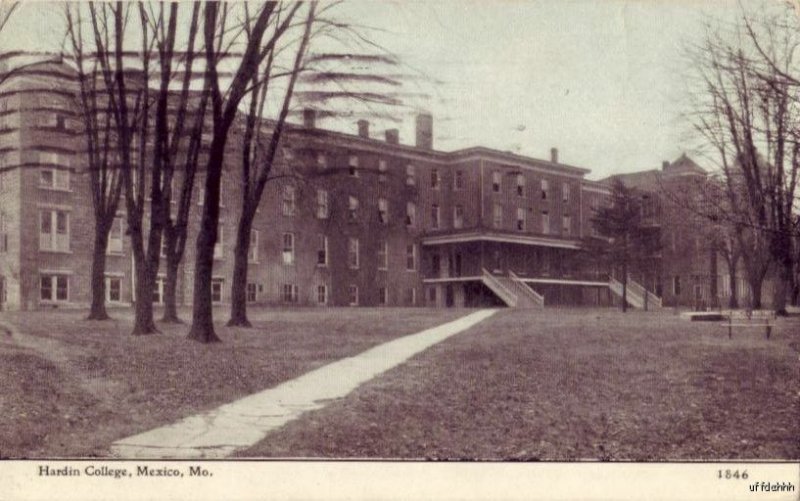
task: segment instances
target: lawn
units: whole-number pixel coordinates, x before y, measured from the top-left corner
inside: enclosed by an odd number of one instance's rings
[[[293,309],[250,309],[254,329],[216,327],[222,344],[202,345],[186,339],[187,325],[160,325],[162,335],[131,337],[132,320],[130,310],[112,311],[115,321],[85,321],[86,311],[3,312],[3,321],[15,325],[21,333],[17,340],[0,332],[0,410],[0,457],[75,457],[104,456],[113,441],[207,410],[298,376],[329,362],[359,353],[375,345],[454,319],[469,312],[426,309],[301,308]],[[219,310],[215,316],[223,320],[225,312]]]
[[[603,310],[556,309],[541,311],[508,310],[426,351],[321,410],[309,413],[267,436],[262,442],[237,454],[243,457],[405,458],[512,460],[629,460],[800,459],[800,318],[779,319],[769,341],[761,330],[737,330],[731,340],[721,323],[683,321],[670,312],[655,313]]]

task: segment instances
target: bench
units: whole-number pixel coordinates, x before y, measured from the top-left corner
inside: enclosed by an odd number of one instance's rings
[[[733,327],[750,328],[764,328],[767,340],[771,337],[772,325],[770,321],[776,317],[773,311],[759,310],[755,311],[751,310],[744,310],[740,311],[736,310],[728,312],[727,316],[728,322],[727,324],[729,339],[732,338]]]

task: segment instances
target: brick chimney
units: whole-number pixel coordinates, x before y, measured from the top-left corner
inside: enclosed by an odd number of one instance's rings
[[[313,109],[307,108],[303,110],[303,121],[304,127],[310,129],[314,129],[316,124],[315,125],[316,119],[316,111]]]
[[[385,132],[385,138],[387,143],[392,144],[399,144],[399,130],[397,129],[387,129]]]
[[[551,162],[554,163],[558,163],[558,149],[554,147],[555,148],[551,148],[550,153],[551,151]]]
[[[365,138],[369,138],[369,122],[366,120],[362,119],[357,121],[358,133],[359,137]]]
[[[663,161],[662,162],[662,170],[665,171],[669,168],[670,164],[670,162],[665,160]]]
[[[425,113],[417,114],[416,121],[416,146],[421,149],[432,150],[433,148],[433,119],[431,114]]]

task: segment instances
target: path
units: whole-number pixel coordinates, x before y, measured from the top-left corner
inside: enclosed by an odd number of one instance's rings
[[[272,431],[299,417],[303,412],[323,408],[328,401],[346,396],[360,385],[407,360],[416,354],[469,328],[494,314],[497,310],[481,310],[450,322],[379,345],[358,355],[340,360],[312,371],[278,386],[243,398],[205,413],[188,417],[178,422],[117,441],[111,447],[111,454],[117,457],[134,458],[224,458],[237,450],[254,445]]]

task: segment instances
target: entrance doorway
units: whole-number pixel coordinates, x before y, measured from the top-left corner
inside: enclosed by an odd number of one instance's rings
[[[453,285],[449,283],[446,287],[445,294],[445,303],[446,307],[453,307],[454,305],[454,294]]]

